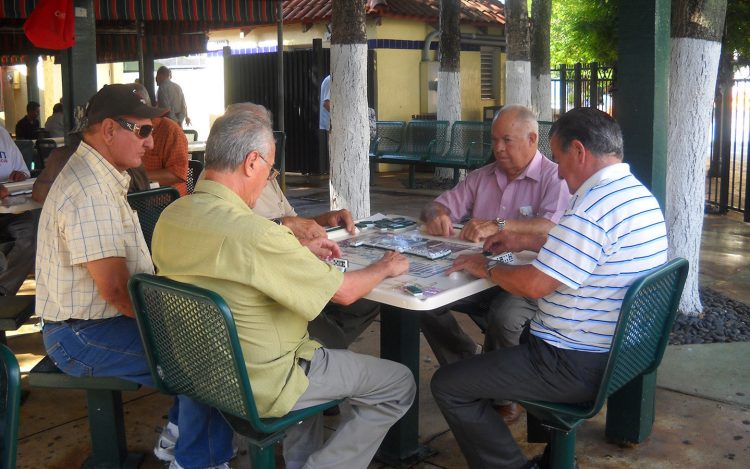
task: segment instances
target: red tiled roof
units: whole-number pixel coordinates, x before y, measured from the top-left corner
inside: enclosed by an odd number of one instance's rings
[[[362,0],[367,2],[366,10],[368,14],[376,14],[383,17],[405,18],[432,21],[439,21],[439,6],[440,0]],[[332,0],[285,0],[283,4],[283,11],[284,23],[315,23],[329,20],[331,16],[331,6]],[[505,24],[504,5],[497,0],[461,0],[461,22],[473,24]]]

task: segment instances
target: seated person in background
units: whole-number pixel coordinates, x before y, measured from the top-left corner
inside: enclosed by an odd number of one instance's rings
[[[538,308],[520,345],[491,352],[442,367],[434,374],[431,384],[433,394],[471,468],[539,468],[537,460],[528,461],[520,450],[511,433],[500,417],[489,409],[493,399],[524,399],[566,403],[577,403],[592,400],[598,390],[625,292],[634,281],[667,261],[667,240],[664,219],[656,199],[630,172],[628,164],[622,164],[622,134],[616,121],[604,112],[591,108],[578,108],[568,112],[553,124],[550,132],[553,155],[559,166],[559,175],[565,179],[573,195],[563,217],[548,235],[528,235],[516,247],[540,251],[533,264],[519,266],[503,265],[489,266],[484,256],[460,256],[450,271],[464,270],[475,276],[489,279],[507,291],[519,296],[539,299]],[[495,235],[485,241],[485,249],[495,250]]]
[[[355,228],[351,213],[345,209],[326,212],[310,219],[299,217],[285,196],[278,183],[274,177],[264,188],[253,209],[255,213],[278,224],[289,228],[299,240],[303,240],[326,236],[325,226],[343,226],[352,235]],[[328,348],[345,349],[364,331],[377,316],[380,310],[378,303],[363,298],[350,305],[341,305],[330,302],[319,315],[309,323],[308,329],[310,336]],[[226,114],[241,111],[249,111],[266,120],[270,127],[272,122],[271,114],[265,107],[252,103],[239,103],[228,106]]]
[[[34,266],[36,239],[36,227],[35,218],[31,212],[27,211],[19,214],[5,213],[0,214],[0,297],[15,295]],[[29,177],[29,172],[20,151],[5,129],[0,126],[0,199],[4,199],[9,196],[8,189],[1,183],[23,181]]]
[[[50,138],[63,137],[65,132],[64,126],[64,122],[63,107],[62,103],[56,103],[53,107],[53,114],[47,118],[44,128],[48,133]]]
[[[265,185],[274,175],[275,145],[269,120],[250,111],[238,111],[219,117],[213,125],[206,145],[204,178],[199,180],[194,193],[174,202],[164,210],[155,228],[152,246],[155,265],[160,275],[215,291],[226,300],[234,317],[260,417],[276,417],[333,399],[342,399],[340,424],[324,445],[322,416],[318,415],[290,428],[284,441],[284,456],[287,468],[316,467],[366,468],[389,428],[409,409],[415,394],[415,383],[411,372],[401,364],[348,351],[323,348],[307,335],[308,322],[316,317],[329,300],[348,305],[366,294],[385,278],[400,275],[408,270],[408,261],[401,254],[389,252],[365,269],[343,273],[317,258],[340,255],[339,246],[324,237],[304,240],[300,243],[289,230],[254,213],[253,208]],[[176,462],[183,464],[178,454]]]
[[[187,142],[184,131],[177,123],[165,116],[152,119],[154,127],[154,147],[146,151],[143,157],[143,165],[150,180],[158,182],[161,187],[173,186],[179,190],[181,197],[187,194],[186,182],[188,173],[188,164],[189,156]],[[151,105],[151,101],[147,91],[143,85],[133,83],[133,86],[138,90],[137,94],[147,105]]]
[[[34,101],[29,101],[26,107],[27,114],[17,122],[15,129],[16,139],[24,139],[31,140],[37,138],[37,132],[40,127],[39,114],[40,116],[40,104]]]
[[[469,218],[460,234],[462,239],[477,242],[497,233],[510,237],[526,234],[546,234],[560,218],[570,197],[567,185],[557,176],[557,165],[538,152],[538,124],[532,110],[520,105],[509,105],[502,108],[494,118],[491,130],[494,162],[471,172],[454,188],[444,193],[424,208],[421,218],[429,235],[450,236],[454,234],[453,224]],[[489,323],[486,346],[490,349],[517,344],[523,325],[533,316],[534,301],[512,295],[495,289],[468,300],[475,303],[480,297],[490,303],[490,310],[503,309],[503,316],[491,316],[496,321]],[[480,349],[462,329],[447,307],[440,310],[420,315],[421,329],[440,363],[447,364],[473,355]]]

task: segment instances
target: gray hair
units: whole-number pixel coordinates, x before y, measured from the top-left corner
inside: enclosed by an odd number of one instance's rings
[[[519,104],[510,104],[502,107],[497,113],[493,120],[493,123],[503,115],[510,112],[513,116],[514,120],[525,122],[528,126],[529,130],[538,135],[538,126],[537,117],[533,111],[527,107]]]
[[[226,107],[225,115],[245,111],[253,113],[259,118],[267,121],[269,127],[273,126],[272,122],[273,120],[272,114],[270,110],[261,105],[250,102],[244,102],[240,103],[233,103]]]
[[[601,157],[609,155],[613,155],[620,159],[623,159],[623,141],[621,129],[616,120],[606,113],[595,108],[576,108],[565,113],[553,124],[550,130],[550,138],[557,136],[561,151],[567,151],[573,140],[577,140],[596,157]]]
[[[244,160],[247,154],[255,150],[265,157],[274,145],[274,141],[270,121],[255,112],[244,110],[228,113],[218,118],[214,123],[211,129],[206,143],[205,160],[206,169],[225,171],[234,171]]]

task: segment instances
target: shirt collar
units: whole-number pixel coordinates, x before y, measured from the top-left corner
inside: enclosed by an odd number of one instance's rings
[[[127,195],[131,178],[127,172],[120,172],[94,148],[81,140],[77,152],[89,161],[92,171],[98,175],[100,180],[111,180],[115,183],[115,188],[124,195]]]
[[[223,184],[215,181],[204,179],[199,179],[195,188],[194,193],[204,193],[212,195],[219,198],[232,205],[240,209],[249,211],[250,213],[254,213],[249,206],[239,195]]]
[[[588,178],[576,192],[574,198],[583,198],[588,191],[599,184],[603,181],[617,179],[630,174],[629,164],[623,163],[617,163],[605,167],[601,169]]]

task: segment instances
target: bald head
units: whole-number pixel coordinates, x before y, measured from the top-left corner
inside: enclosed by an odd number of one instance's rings
[[[491,131],[493,152],[498,168],[505,173],[509,180],[513,180],[521,174],[536,155],[538,139],[538,125],[536,117],[532,111],[524,106],[518,105],[509,105],[503,107],[494,118]]]

